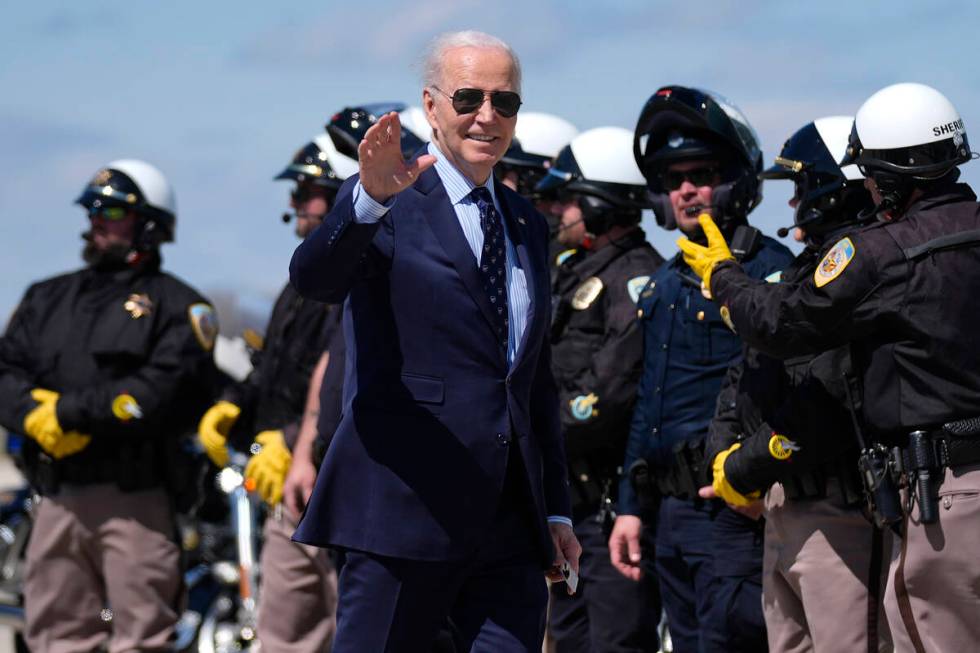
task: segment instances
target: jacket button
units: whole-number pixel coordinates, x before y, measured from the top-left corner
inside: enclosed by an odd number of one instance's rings
[[[510,442],[510,438],[506,435],[502,433],[496,434],[496,438],[498,445],[503,447],[508,446]]]

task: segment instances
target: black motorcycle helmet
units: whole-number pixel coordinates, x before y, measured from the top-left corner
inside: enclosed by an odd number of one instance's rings
[[[326,131],[338,152],[355,160],[358,160],[358,147],[366,132],[382,116],[390,112],[401,112],[409,108],[403,103],[373,103],[352,107],[348,107],[335,114],[325,126]],[[402,124],[401,133],[401,153],[406,159],[411,157],[426,144],[422,139]]]
[[[755,132],[742,113],[732,104],[720,96],[704,90],[673,85],[662,87],[649,98],[642,110],[635,129],[633,151],[635,160],[646,179],[658,224],[669,230],[678,227],[662,176],[669,164],[680,161],[707,158],[719,160],[722,166],[722,183],[714,188],[713,201],[718,224],[726,233],[745,221],[746,217],[761,200],[761,184],[757,176],[762,169],[762,155]]]
[[[335,192],[340,188],[346,176],[337,172],[331,164],[330,157],[333,144],[327,135],[315,137],[313,141],[306,144],[295,153],[291,161],[274,179],[295,181],[297,185],[308,183],[324,187]]]
[[[795,196],[798,201],[794,217],[794,226],[805,229],[807,245],[818,248],[828,236],[860,223],[865,215],[873,206],[870,194],[863,186],[864,178],[856,166],[849,165],[842,168],[838,162],[846,149],[853,119],[847,116],[831,116],[809,123],[797,131],[787,140],[773,165],[759,175],[764,179],[789,179],[795,183]],[[777,232],[784,237],[790,230],[785,227]]]

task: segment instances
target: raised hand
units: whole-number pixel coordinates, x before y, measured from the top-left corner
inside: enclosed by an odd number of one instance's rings
[[[375,125],[368,129],[358,148],[360,182],[364,190],[373,200],[383,203],[415,182],[420,174],[433,165],[437,159],[433,156],[425,154],[410,162],[404,160],[401,150],[401,128],[399,116],[395,111],[381,117]]]

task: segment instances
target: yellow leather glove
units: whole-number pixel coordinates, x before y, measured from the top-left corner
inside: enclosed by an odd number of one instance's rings
[[[219,467],[227,466],[229,459],[229,454],[227,444],[227,436],[241,412],[241,408],[230,402],[222,400],[214,404],[204,415],[199,422],[198,431],[198,438],[210,460]]]
[[[261,449],[251,457],[245,469],[245,476],[248,481],[254,479],[255,487],[261,498],[271,506],[281,503],[285,478],[290,466],[292,458],[281,430],[271,430],[259,433],[255,438],[255,442],[261,445]]]
[[[24,430],[26,434],[37,442],[43,450],[56,459],[62,458],[77,453],[86,447],[91,440],[91,436],[82,434],[76,431],[64,432],[57,420],[56,407],[60,393],[45,389],[37,388],[31,391],[31,396],[39,404],[27,414],[24,421]]]
[[[703,246],[685,238],[678,239],[677,243],[682,252],[685,261],[702,280],[704,288],[710,292],[710,277],[715,266],[720,262],[734,258],[723,235],[708,213],[703,213],[697,218],[707,240],[707,245]]]
[[[740,448],[741,443],[735,443],[729,448],[716,456],[713,463],[713,488],[718,497],[722,498],[727,503],[736,506],[749,506],[760,498],[761,494],[759,491],[755,491],[746,496],[740,493],[732,487],[725,476],[724,467],[725,462],[730,454]]]

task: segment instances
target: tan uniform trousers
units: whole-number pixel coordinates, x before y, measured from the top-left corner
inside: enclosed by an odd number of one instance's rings
[[[162,489],[123,493],[114,485],[65,486],[58,495],[44,498],[38,506],[26,556],[25,601],[26,624],[25,637],[30,649],[39,653],[89,653],[103,646],[111,653],[165,651],[172,649],[181,586],[180,551],[174,540],[174,522],[169,498]]]
[[[858,508],[845,506],[836,483],[829,483],[827,499],[817,500],[790,500],[785,498],[783,486],[778,483],[771,487],[766,497],[766,525],[763,564],[763,607],[771,653],[804,652],[866,652],[868,648],[869,580],[872,573],[873,527]],[[878,547],[878,575],[870,582],[877,583],[877,596],[883,597],[888,568],[891,531],[885,531]],[[881,599],[876,601],[878,617],[876,626],[879,652],[891,650]]]
[[[885,600],[888,620],[897,651],[955,652],[980,650],[980,465],[973,464],[946,471],[944,481],[939,491],[939,522],[925,526],[918,521],[919,510],[916,503],[907,522],[905,539],[896,538],[892,553],[892,561]],[[916,647],[916,639],[921,642],[921,648]]]
[[[260,590],[257,632],[264,653],[322,653],[329,650],[336,628],[337,576],[326,550],[290,541],[298,523],[283,509],[281,519],[271,516],[266,519],[260,563],[262,582]]]

